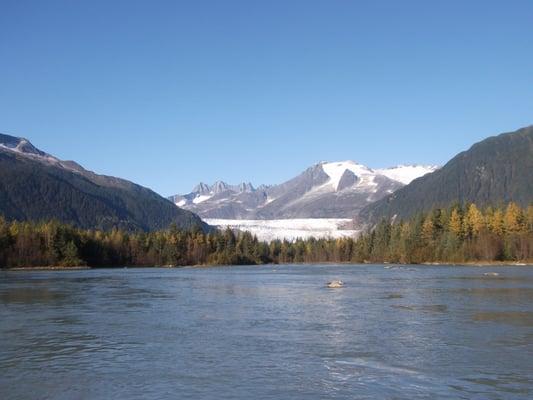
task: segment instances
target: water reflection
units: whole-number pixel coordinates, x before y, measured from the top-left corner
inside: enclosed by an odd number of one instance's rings
[[[51,290],[46,288],[34,287],[23,287],[19,288],[15,288],[6,290],[0,293],[0,303],[11,304],[9,303],[18,304],[27,304],[25,305],[39,304],[64,301],[65,297],[65,294],[59,291]]]
[[[533,316],[533,270],[524,268],[498,269],[499,277],[483,277],[484,272],[495,270],[479,268],[429,267],[389,268],[366,266],[270,266],[175,270],[141,269],[63,272],[0,273],[0,297],[2,350],[0,354],[0,399],[31,398],[33,393],[41,393],[43,398],[170,398],[249,398],[251,392],[258,398],[354,399],[361,398],[527,398],[532,396]],[[325,281],[340,278],[346,287],[334,291],[324,288]]]
[[[519,311],[516,312],[512,311],[507,311],[505,312],[479,312],[474,314],[473,320],[477,321],[488,322],[494,322],[515,325],[533,327],[533,312]]]

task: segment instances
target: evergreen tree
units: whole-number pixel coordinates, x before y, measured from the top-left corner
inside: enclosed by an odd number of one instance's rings
[[[427,216],[424,220],[422,227],[422,234],[421,232],[422,239],[425,243],[429,245],[433,242],[436,231],[434,220],[431,216]]]
[[[529,205],[527,209],[527,230],[529,233],[533,233],[533,205]]]
[[[62,252],[63,258],[61,264],[66,267],[77,266],[84,264],[80,259],[78,253],[78,249],[74,241],[69,241],[65,246]]]

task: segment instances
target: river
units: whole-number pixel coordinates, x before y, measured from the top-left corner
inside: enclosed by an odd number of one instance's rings
[[[164,269],[110,269],[67,271],[20,271],[0,272],[0,398],[7,399],[424,399],[533,399],[533,267],[366,266],[288,266],[264,266]],[[326,281],[340,278],[346,285],[340,289],[327,289]]]

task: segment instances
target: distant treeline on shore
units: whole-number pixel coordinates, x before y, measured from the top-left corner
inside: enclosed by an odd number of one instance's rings
[[[5,268],[58,266],[69,267],[84,265],[94,267],[135,266],[233,265],[239,264],[349,262],[358,263],[368,262],[413,263],[519,262],[533,260],[533,205],[524,209],[513,203],[504,207],[479,209],[474,203],[464,207],[458,205],[445,209],[437,209],[427,214],[421,214],[407,221],[382,221],[373,229],[356,238],[318,239],[297,240],[292,242],[276,240],[269,243],[261,242],[248,232],[218,231],[205,233],[198,229],[183,231],[174,226],[166,230],[150,232],[129,232],[116,229],[108,231],[80,229],[54,221],[40,223],[7,221],[0,216],[0,266]]]

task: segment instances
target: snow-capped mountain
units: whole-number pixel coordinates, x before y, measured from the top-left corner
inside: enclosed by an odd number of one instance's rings
[[[352,218],[361,208],[390,194],[419,177],[436,170],[435,166],[417,166],[403,165],[391,168],[375,170],[353,161],[344,161],[340,162],[321,162],[312,166],[296,177],[279,185],[254,187],[249,183],[242,183],[238,185],[230,185],[219,181],[212,185],[201,183],[195,187],[191,193],[184,195],[176,195],[169,198],[178,206],[193,211],[204,218],[233,219],[260,219],[265,220],[299,218]]]

